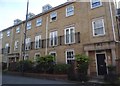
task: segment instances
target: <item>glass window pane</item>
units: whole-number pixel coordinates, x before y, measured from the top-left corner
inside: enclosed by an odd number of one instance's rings
[[[96,21],[95,22],[94,24],[95,28],[103,27],[103,24],[101,19]]]
[[[31,29],[31,22],[28,22],[27,25],[27,30]]]
[[[40,18],[36,20],[36,26],[38,26],[42,25],[42,18]]]
[[[56,53],[52,53],[50,54],[54,57],[56,57]]]
[[[7,34],[8,38],[10,35],[10,31],[8,29]]]
[[[50,45],[53,46],[57,45],[57,31],[53,31],[55,32],[51,32],[50,35]]]
[[[70,38],[72,44],[74,41],[74,30],[72,29],[70,29]]]
[[[66,43],[69,43],[69,29],[67,29],[66,32]]]
[[[19,33],[20,31],[20,27],[17,27],[16,29],[16,33]]]
[[[97,7],[101,5],[101,1],[99,0],[92,0],[92,5],[93,9],[95,7]]]
[[[95,20],[94,23],[94,35],[100,35],[104,34],[104,26],[103,19],[98,19],[100,20]]]
[[[50,14],[51,21],[52,20],[56,20],[57,18],[57,12],[54,12]]]
[[[41,36],[39,35],[37,36],[35,36],[35,48],[40,48],[40,42]]]
[[[71,60],[74,60],[74,55],[73,57],[74,53],[73,51],[67,51],[66,55],[67,53],[67,64],[69,64],[73,61]]]
[[[70,6],[66,8],[67,10],[66,14],[67,12],[67,16],[70,16],[74,14],[74,7],[72,6]]]

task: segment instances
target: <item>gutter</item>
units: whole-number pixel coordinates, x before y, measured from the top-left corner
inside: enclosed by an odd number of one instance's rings
[[[119,42],[116,38],[115,31],[115,27],[113,19],[113,13],[111,3],[111,1],[109,0],[109,3],[110,13],[112,25],[113,37],[115,42],[120,43],[120,40]]]

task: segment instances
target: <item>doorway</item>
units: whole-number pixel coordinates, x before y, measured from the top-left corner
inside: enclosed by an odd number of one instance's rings
[[[106,61],[106,58],[105,53],[98,53],[100,54],[96,54],[96,59],[97,63],[96,67],[97,65],[97,74],[100,75],[106,75],[107,73],[107,69],[105,59]]]

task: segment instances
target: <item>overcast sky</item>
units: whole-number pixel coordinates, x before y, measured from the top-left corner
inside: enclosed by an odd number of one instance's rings
[[[13,25],[13,21],[16,19],[18,19],[25,20],[26,10],[26,4],[27,0],[0,0],[0,31],[7,28],[8,27],[12,26]],[[31,12],[35,14],[38,14],[42,12],[42,6],[48,4],[52,5],[54,7],[66,2],[68,0],[29,0],[29,12]],[[120,0],[117,0],[119,1],[120,1]]]

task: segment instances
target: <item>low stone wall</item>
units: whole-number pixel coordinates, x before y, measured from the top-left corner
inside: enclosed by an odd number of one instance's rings
[[[68,74],[59,74],[61,75],[55,74],[46,74],[32,73],[23,73],[23,74],[20,72],[8,72],[5,74],[14,75],[23,76],[36,78],[45,79],[59,80],[68,80],[67,75]]]

